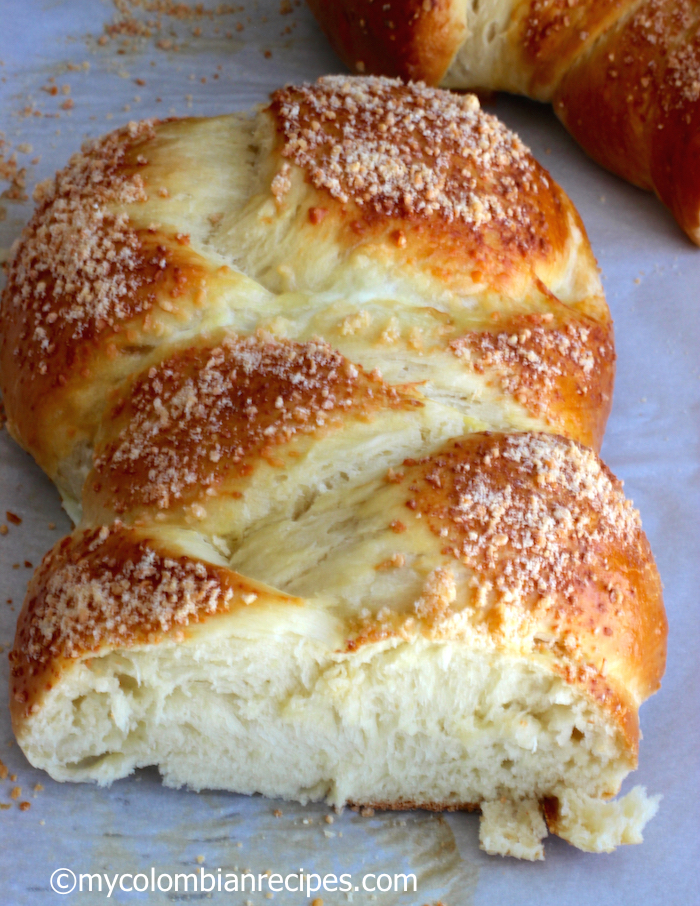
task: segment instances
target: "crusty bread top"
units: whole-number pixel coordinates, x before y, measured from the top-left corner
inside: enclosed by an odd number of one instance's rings
[[[432,382],[446,381],[441,393],[465,380],[464,396],[475,397],[473,375],[508,404],[508,420],[521,429],[549,427],[599,448],[610,405],[614,367],[611,322],[585,232],[570,201],[512,133],[480,109],[476,99],[390,80],[329,77],[311,86],[283,89],[254,121],[241,116],[130,125],[84,148],[38,195],[38,206],[11,262],[0,308],[0,380],[10,431],[66,493],[79,451],[90,451],[113,389],[129,377],[155,364],[183,339],[228,325],[241,337],[259,330],[306,343],[320,337],[356,365],[398,374],[409,358],[408,381],[423,369],[423,357],[441,357]],[[294,300],[293,292],[308,294],[304,305]]]
[[[700,122],[700,9],[694,0],[647,0],[636,5],[567,72],[558,87],[554,99],[556,113],[571,132],[601,164],[646,189],[653,189],[696,243],[700,234],[700,169],[697,164],[697,138]],[[605,122],[614,122],[616,129],[599,128],[601,113]]]
[[[636,0],[501,0],[478,4],[460,0],[393,0],[377,5],[373,0],[307,1],[334,48],[351,70],[425,81],[429,84],[460,85],[453,81],[452,69],[460,70],[462,64],[487,76],[483,81],[470,82],[465,86],[474,89],[511,89],[549,100],[561,77],[576,57],[595,44],[599,36],[616,21],[641,6]],[[648,0],[647,7],[661,5],[665,0]]]
[[[700,9],[696,0],[492,0],[476,4],[460,0],[391,0],[378,4],[370,0],[307,0],[338,54],[352,70],[411,78],[460,89],[504,90],[555,103],[553,107],[568,129],[595,160],[635,184],[656,192],[694,242],[700,243],[700,169],[697,162],[697,137],[700,127]]]
[[[117,646],[149,644],[194,625],[222,626],[243,606],[320,613],[335,627],[335,657],[371,641],[410,634],[473,639],[549,665],[608,707],[634,747],[637,705],[659,684],[665,637],[658,576],[636,518],[624,506],[619,488],[592,453],[569,441],[532,431],[552,431],[599,447],[610,404],[614,364],[611,322],[585,232],[569,200],[514,136],[479,108],[476,99],[391,80],[329,77],[311,86],[282,89],[254,120],[239,116],[132,125],[83,150],[44,192],[11,265],[2,307],[0,375],[10,426],[85,519],[74,535],[51,553],[34,579],[20,622],[13,663],[16,717],[27,716],[59,675],[82,659]]]
[[[104,482],[119,497],[115,512],[122,513],[138,504],[154,504],[163,509],[178,501],[214,491],[226,472],[233,470],[246,478],[261,459],[275,459],[277,449],[293,440],[297,434],[311,435],[338,421],[357,416],[366,420],[375,409],[388,405],[410,410],[421,403],[402,395],[375,376],[367,375],[322,341],[304,344],[273,340],[242,339],[226,336],[218,346],[190,346],[144,374],[110,413],[110,435],[115,426],[123,428],[116,440],[101,449],[95,462],[92,491]]]
[[[346,543],[325,553],[312,506],[309,530],[302,521],[258,529],[264,566],[252,572],[265,571],[277,583],[270,551],[296,559],[310,594],[279,593],[229,568],[211,547],[195,552],[195,532],[123,525],[74,532],[49,553],[33,580],[20,618],[13,658],[13,708],[18,718],[41,700],[54,678],[75,665],[77,659],[114,648],[157,643],[177,632],[245,607],[268,608],[274,603],[281,626],[284,608],[312,607],[336,623],[336,650],[352,652],[366,644],[421,635],[438,638],[469,639],[471,643],[538,660],[598,701],[624,733],[632,750],[636,750],[638,705],[658,687],[664,667],[666,630],[659,577],[638,517],[616,481],[594,453],[571,441],[550,435],[474,434],[454,441],[419,461],[409,460],[361,493],[353,505],[333,493],[320,500],[321,511],[339,507],[341,524],[351,520],[353,529]],[[391,604],[366,602],[357,589],[371,589],[383,571],[395,574]],[[426,572],[421,594],[414,595],[415,577]],[[317,540],[311,551],[307,531]]]
[[[308,0],[309,5],[331,41],[332,45],[351,70],[361,73],[380,73],[409,80],[424,80],[430,84],[438,84],[466,35],[466,0],[392,0],[380,3],[373,0],[354,0],[350,3],[340,3],[335,0]]]
[[[657,689],[665,666],[666,623],[658,575],[638,515],[622,492],[621,485],[593,452],[572,441],[550,435],[476,434],[452,442],[437,453],[418,461],[409,461],[391,477],[391,489],[385,493],[388,528],[397,533],[396,551],[402,550],[402,535],[416,518],[437,539],[432,546],[445,558],[417,612],[426,622],[438,625],[459,606],[454,581],[446,575],[459,564],[475,577],[470,604],[480,623],[506,647],[527,643],[552,648],[561,658],[595,666],[598,680],[604,677],[622,686],[638,703]],[[380,621],[369,619],[370,635],[381,630]],[[396,617],[390,613],[385,616],[389,626],[396,627]]]
[[[10,414],[9,429],[54,478],[57,464],[74,443],[93,433],[94,409],[99,408],[107,387],[131,371],[154,334],[161,336],[187,316],[192,321],[206,298],[207,283],[223,282],[214,266],[189,250],[186,235],[163,232],[147,219],[148,193],[142,173],[147,163],[139,149],[156,135],[153,121],[131,124],[91,144],[73,157],[66,168],[36,190],[37,210],[24,232],[10,267],[0,315],[2,393]]]
[[[549,253],[561,240],[562,220],[550,215],[558,200],[545,173],[519,139],[493,116],[483,112],[474,94],[458,96],[417,83],[407,85],[387,78],[354,79],[332,75],[311,86],[284,89],[274,94],[272,108],[277,114],[284,139],[282,155],[306,170],[311,183],[345,204],[352,199],[369,222],[390,218],[429,219],[434,230],[448,224],[470,253],[476,241],[510,256],[538,256]],[[287,187],[284,167],[272,187],[278,198],[283,197]]]
[[[17,630],[12,669],[11,700],[15,715],[27,715],[63,674],[87,654],[110,648],[154,643],[166,637],[183,642],[183,630],[216,615],[249,605],[262,597],[269,603],[302,604],[293,598],[277,592],[219,565],[188,556],[176,545],[149,531],[130,530],[117,523],[74,533],[61,540],[44,558],[31,582]]]

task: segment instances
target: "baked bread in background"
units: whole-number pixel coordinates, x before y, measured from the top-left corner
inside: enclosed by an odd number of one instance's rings
[[[441,0],[307,0],[338,55],[355,71],[396,76],[451,88],[509,91],[552,103],[557,116],[583,148],[601,165],[641,188],[655,192],[695,244],[700,244],[700,4],[693,0]]]
[[[657,803],[637,788],[620,802],[608,802],[637,761],[639,704],[657,689],[664,669],[666,628],[659,578],[637,514],[597,455],[610,405],[614,366],[612,325],[585,230],[569,200],[513,134],[468,97],[388,79],[327,77],[312,85],[282,88],[259,114],[132,124],[86,147],[38,195],[38,205],[10,264],[0,315],[0,380],[10,431],[56,483],[77,528],[47,555],[29,586],[12,654],[11,707],[17,740],[31,762],[58,779],[110,781],[155,763],[167,784],[392,808],[482,808],[482,846],[490,852],[542,859],[546,827],[583,849],[597,851],[636,841]]]

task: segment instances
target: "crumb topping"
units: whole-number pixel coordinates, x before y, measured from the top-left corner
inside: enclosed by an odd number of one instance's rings
[[[641,523],[637,512],[623,494],[621,485],[592,451],[573,441],[546,434],[483,435],[466,456],[460,441],[444,452],[421,461],[421,478],[409,487],[414,495],[407,503],[408,508],[425,516],[432,531],[447,540],[445,551],[475,571],[488,574],[497,595],[506,601],[518,601],[531,594],[539,597],[557,593],[574,602],[579,581],[605,561],[605,551],[621,547],[629,553],[640,544]]]
[[[461,221],[478,229],[489,223],[515,227],[529,224],[533,211],[527,197],[550,185],[521,141],[494,117],[483,112],[475,95],[458,95],[418,83],[403,84],[399,79],[326,76],[313,85],[286,88],[273,95],[273,108],[277,110],[284,141],[283,156],[305,169],[315,187],[324,188],[342,203],[352,201],[385,216],[426,217],[436,214],[448,222]],[[283,168],[273,189],[280,198],[289,189],[289,170]]]
[[[679,105],[694,104],[700,99],[700,48],[697,43],[686,45],[674,52],[669,61],[667,72],[667,80],[674,88]],[[669,98],[665,95],[664,106],[670,107]],[[691,118],[690,111],[687,116],[689,122]]]
[[[613,85],[619,80],[625,94],[625,104],[636,111],[648,128],[657,128],[648,111],[649,105],[658,105],[660,110],[665,111],[695,103],[700,95],[700,54],[696,39],[688,36],[696,17],[696,4],[691,0],[676,0],[672,4],[662,0],[645,0],[619,31],[612,31],[610,40],[601,45],[598,62],[604,67],[606,81]]]
[[[457,596],[455,579],[451,570],[440,567],[432,571],[429,575],[424,586],[422,596],[414,603],[414,612],[419,618],[437,620],[448,613]]]
[[[643,66],[643,73],[633,91],[649,96],[657,93],[661,107],[666,110],[678,103],[694,102],[700,93],[700,66],[696,49],[691,41],[685,37],[695,18],[694,4],[689,0],[679,0],[672,4],[657,0],[647,0],[636,12],[625,29],[617,52],[608,54],[607,78],[611,80],[618,78],[623,68]],[[664,80],[667,87],[660,88]]]
[[[502,391],[513,396],[536,416],[546,416],[551,408],[553,395],[562,378],[569,377],[574,379],[578,394],[585,397],[600,380],[604,364],[614,361],[614,352],[609,333],[598,325],[586,325],[572,321],[563,326],[553,327],[543,325],[543,315],[521,318],[508,329],[497,334],[486,331],[475,331],[452,342],[450,347],[455,355],[479,373],[492,369]]]
[[[692,108],[700,98],[700,36],[696,28],[694,32],[688,33],[697,17],[697,5],[688,0],[681,0],[673,6],[673,12],[662,7],[657,14],[658,19],[665,12],[666,19],[673,17],[673,26],[670,30],[666,22],[666,39],[662,45],[671,44],[670,38],[676,38],[670,50],[661,93],[661,102],[665,112],[678,107],[687,109],[685,116],[687,122],[691,122],[694,112]]]
[[[566,39],[572,39],[582,47],[591,36],[589,25],[591,18],[594,25],[598,24],[595,18],[591,17],[590,0],[530,0],[528,13],[523,20],[522,46],[526,48],[536,61],[550,61]]]
[[[138,641],[153,640],[153,636],[190,623],[199,616],[229,609],[239,590],[233,581],[227,582],[222,569],[184,556],[167,556],[146,540],[138,540],[117,522],[112,525],[89,530],[76,537],[70,536],[46,556],[39,570],[35,587],[40,590],[27,603],[26,617],[21,626],[22,639],[15,649],[31,661],[44,663],[57,656],[74,658],[111,641],[124,646]]]
[[[138,474],[138,481],[114,480],[114,491],[120,498],[121,513],[129,502],[169,507],[189,493],[200,495],[210,491],[228,475],[247,476],[262,457],[283,466],[274,449],[298,436],[341,424],[344,413],[359,407],[366,411],[379,405],[401,404],[397,392],[361,370],[323,341],[304,343],[277,340],[270,336],[242,338],[229,336],[217,347],[187,349],[154,367],[132,388],[129,400],[118,405],[112,412],[112,421],[126,412],[128,420],[119,434],[94,461],[98,484],[110,486],[117,475]]]
[[[55,178],[38,186],[35,195],[39,207],[23,235],[10,269],[6,298],[13,307],[23,309],[25,330],[41,356],[50,356],[55,349],[51,336],[63,325],[74,339],[82,338],[89,329],[99,331],[133,315],[140,304],[135,295],[139,287],[139,240],[125,212],[115,212],[112,207],[144,201],[146,196],[141,176],[120,171],[129,145],[154,136],[153,122],[134,123],[83,148]]]

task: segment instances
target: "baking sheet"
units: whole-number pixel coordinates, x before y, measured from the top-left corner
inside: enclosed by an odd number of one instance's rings
[[[698,677],[700,558],[700,257],[657,201],[600,170],[575,146],[545,106],[501,96],[488,106],[519,133],[571,196],[582,214],[601,267],[616,329],[618,368],[614,405],[602,454],[639,508],[663,578],[670,626],[668,670],[661,691],[643,707],[640,768],[623,789],[639,782],[664,796],[658,816],[646,828],[644,845],[598,856],[582,854],[558,839],[547,840],[545,864],[487,857],[478,850],[478,819],[475,815],[382,814],[366,817],[347,811],[326,823],[329,810],[219,793],[198,794],[163,789],[155,770],[142,772],[107,789],[58,783],[30,767],[13,741],[7,706],[0,703],[0,757],[10,772],[0,783],[0,903],[16,905],[60,902],[50,886],[51,873],[62,866],[78,873],[198,871],[349,872],[356,881],[365,873],[415,872],[419,893],[351,893],[273,894],[279,904],[299,904],[320,896],[325,904],[360,903],[461,906],[487,904],[690,904],[700,902],[700,699]],[[32,210],[22,196],[62,165],[86,136],[96,136],[134,117],[220,114],[262,102],[277,85],[342,70],[305,7],[294,0],[236,3],[227,11],[209,0],[210,16],[137,10],[133,22],[107,0],[0,0],[0,100],[4,188],[16,199],[0,198],[0,248],[8,249]],[[10,527],[0,542],[0,689],[7,689],[8,659],[17,615],[32,567],[69,526],[53,487],[4,431],[0,431],[0,521]],[[126,893],[116,889],[110,898],[118,903],[168,903],[178,899],[257,904],[268,903],[265,893]],[[74,892],[63,899],[87,904],[107,901],[105,892]],[[21,524],[6,523],[7,510],[22,518]]]

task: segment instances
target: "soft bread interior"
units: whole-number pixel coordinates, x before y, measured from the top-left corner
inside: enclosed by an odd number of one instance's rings
[[[472,806],[502,797],[517,801],[553,795],[558,788],[573,789],[594,797],[614,793],[631,766],[626,747],[596,706],[579,691],[535,661],[452,642],[390,640],[366,646],[359,654],[338,653],[328,644],[338,631],[331,616],[310,606],[288,616],[244,610],[240,616],[212,620],[185,643],[168,641],[147,649],[128,649],[81,661],[47,697],[41,711],[25,727],[21,744],[31,761],[59,780],[110,782],[142,766],[157,764],[167,785],[231,789],[302,801],[326,799],[332,804],[357,803],[453,806]]]
[[[441,83],[444,87],[453,88],[465,86],[488,88],[493,86],[516,93],[526,94],[529,86],[528,73],[524,67],[512,66],[511,36],[516,30],[513,24],[518,22],[517,5],[513,0],[492,0],[488,3],[481,3],[477,0],[464,0],[465,14],[468,26],[468,36],[459,49]]]

